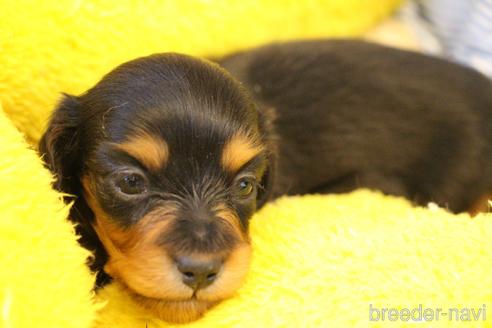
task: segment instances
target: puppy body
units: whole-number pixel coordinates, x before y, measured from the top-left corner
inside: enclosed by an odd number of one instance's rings
[[[360,187],[379,189],[389,194],[400,195],[422,204],[433,201],[457,211],[467,210],[491,189],[492,86],[489,81],[471,70],[437,59],[357,41],[307,41],[269,46],[223,58],[218,62],[231,73],[213,63],[178,54],[162,54],[141,58],[121,65],[81,96],[66,96],[54,113],[48,128],[40,143],[40,151],[49,169],[56,173],[56,189],[77,196],[69,217],[76,223],[81,243],[96,254],[90,268],[99,272],[97,284],[102,285],[112,278],[118,280],[138,302],[166,320],[181,322],[196,319],[211,306],[231,296],[241,284],[247,272],[251,249],[248,234],[248,220],[267,200],[285,194],[344,192]]]
[[[482,75],[470,69],[440,59],[369,43],[343,40],[326,41],[305,41],[271,45],[226,57],[218,62],[248,87],[259,104],[276,109],[275,129],[278,136],[278,167],[274,195],[290,194],[347,192],[359,187],[378,189],[388,194],[403,196],[419,204],[435,202],[455,212],[473,210],[480,198],[492,192],[492,83]]]

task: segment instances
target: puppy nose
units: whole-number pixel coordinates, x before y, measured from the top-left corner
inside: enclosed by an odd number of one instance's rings
[[[213,259],[209,260],[197,259],[190,256],[181,256],[176,258],[177,269],[181,272],[183,282],[194,290],[207,287],[215,281],[222,266],[222,261],[219,259]]]

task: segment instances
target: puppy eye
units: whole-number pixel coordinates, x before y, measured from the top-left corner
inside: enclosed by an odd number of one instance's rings
[[[146,191],[146,180],[140,174],[132,173],[133,174],[128,174],[122,177],[117,181],[116,185],[122,193],[131,195],[140,194]]]
[[[241,177],[243,178],[238,179],[235,186],[236,192],[240,197],[247,197],[252,194],[255,190],[256,186],[256,182],[254,177]]]

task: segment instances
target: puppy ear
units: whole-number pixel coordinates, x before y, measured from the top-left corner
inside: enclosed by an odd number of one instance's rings
[[[275,154],[271,154],[268,158],[268,166],[264,175],[260,183],[260,188],[258,189],[256,205],[258,210],[259,209],[264,206],[266,202],[270,199],[273,193],[273,186],[275,178],[276,166]]]
[[[259,123],[260,131],[262,132],[264,141],[267,146],[268,150],[267,158],[268,164],[266,171],[260,183],[260,187],[258,191],[257,200],[257,210],[264,206],[267,201],[272,197],[276,172],[276,162],[277,153],[276,140],[274,128],[274,121],[276,117],[276,110],[272,107],[260,106],[262,107],[257,108],[259,116]]]
[[[76,196],[75,202],[70,211],[69,219],[76,224],[76,233],[80,236],[79,243],[84,247],[94,252],[94,256],[88,259],[88,264],[92,271],[97,272],[96,288],[107,284],[111,279],[102,269],[107,260],[107,254],[92,226],[93,214],[82,195],[79,177],[82,167],[82,144],[80,130],[82,105],[76,96],[65,95],[53,114],[46,130],[39,143],[39,152],[47,167],[55,176],[54,188],[65,193]]]
[[[54,188],[58,190],[67,193],[74,194],[76,190],[78,168],[80,167],[79,135],[78,131],[80,103],[76,97],[68,95],[64,95],[64,97],[52,115],[46,131],[42,137],[39,144],[39,152],[47,167],[55,176]]]

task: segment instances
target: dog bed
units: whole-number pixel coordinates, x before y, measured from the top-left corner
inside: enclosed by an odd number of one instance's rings
[[[32,144],[39,140],[49,114],[60,97],[60,92],[78,94],[88,89],[104,74],[119,64],[134,58],[158,52],[172,51],[201,56],[214,56],[275,40],[328,36],[351,36],[361,34],[391,12],[401,0],[312,0],[306,1],[262,0],[232,0],[228,1],[212,0],[148,0],[144,1],[128,0],[109,1],[105,0],[50,0],[42,1],[28,0],[16,1],[0,0],[0,99],[7,114]]]
[[[118,285],[112,284],[95,294],[91,289],[94,278],[84,265],[88,252],[78,246],[72,225],[65,220],[69,208],[60,201],[61,195],[50,188],[51,177],[28,142],[35,143],[60,92],[79,93],[117,63],[133,57],[157,51],[176,50],[198,55],[217,54],[270,40],[327,35],[353,35],[361,32],[390,11],[398,1],[321,1],[293,2],[273,1],[234,1],[223,3],[190,1],[162,2],[121,1],[118,6],[104,1],[35,1],[0,2],[2,17],[0,21],[0,99],[4,106],[0,114],[0,326],[8,328],[29,327],[171,327],[141,309],[122,293]],[[218,305],[189,327],[304,327],[360,327],[410,324],[405,314],[395,322],[395,312],[402,314],[410,313],[417,322],[446,327],[472,320],[474,327],[490,325],[486,312],[492,301],[490,265],[492,257],[492,222],[489,213],[471,219],[466,215],[453,215],[440,208],[414,208],[406,200],[384,196],[374,191],[362,190],[347,195],[311,196],[283,198],[267,206],[252,219],[251,228],[254,251],[252,266],[246,283],[233,298]],[[424,313],[429,309],[435,313],[432,318]],[[439,307],[442,316],[434,315]]]
[[[382,320],[381,310],[413,311],[415,317],[425,323],[422,312],[426,309],[451,311],[452,321],[442,315],[427,323],[432,326],[446,327],[473,320],[472,311],[488,310],[492,300],[492,277],[489,266],[492,261],[492,217],[488,213],[471,219],[468,215],[453,215],[440,208],[414,208],[405,200],[381,195],[376,192],[362,190],[346,195],[317,195],[283,198],[267,206],[252,219],[251,230],[254,252],[251,270],[246,283],[233,298],[218,305],[189,327],[251,327],[252,323],[259,327],[366,327],[370,324],[399,326],[406,322]],[[71,225],[64,219],[68,209],[49,186],[51,178],[34,151],[28,147],[22,136],[2,112],[0,119],[0,244],[0,326],[8,328],[21,327],[170,327],[133,303],[115,284],[107,286],[96,295],[91,291],[93,277],[83,263],[88,252],[79,247]],[[482,311],[472,325],[476,327],[491,325]],[[459,310],[459,321],[454,315]]]

